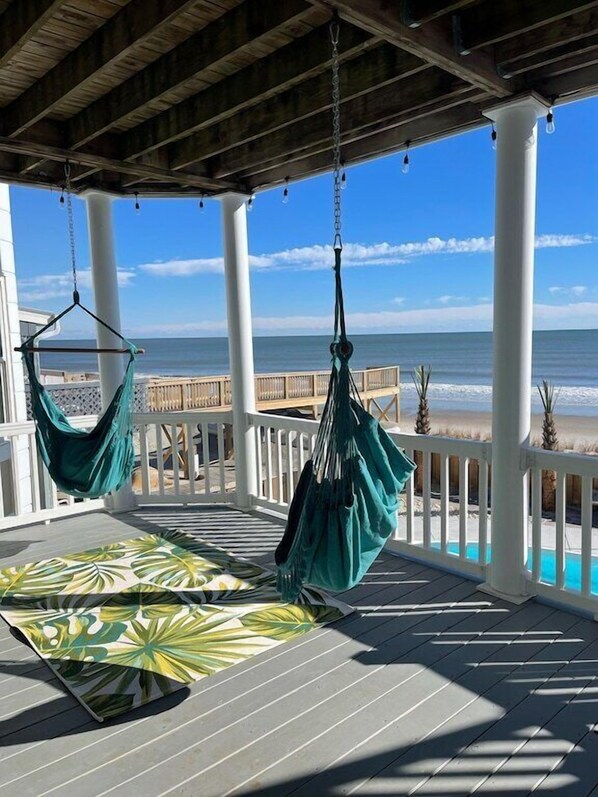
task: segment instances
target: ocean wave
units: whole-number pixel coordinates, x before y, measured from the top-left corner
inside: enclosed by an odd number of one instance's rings
[[[490,403],[492,398],[492,385],[470,384],[430,384],[428,394],[430,399],[451,401],[452,402]],[[585,386],[567,386],[561,388],[558,398],[559,406],[598,406],[598,388]],[[401,388],[402,394],[407,397],[416,396],[414,384],[405,383]],[[540,398],[534,385],[532,389],[532,404],[541,404]]]

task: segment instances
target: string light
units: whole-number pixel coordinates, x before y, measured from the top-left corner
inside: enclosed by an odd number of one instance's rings
[[[138,215],[140,211],[140,205],[138,197],[138,192],[134,192],[135,202],[135,211]]]
[[[199,209],[202,214],[204,210],[204,202],[203,195],[200,199],[199,204]]]
[[[555,132],[555,128],[554,117],[552,109],[550,109],[546,116],[546,134],[552,134]]]
[[[344,164],[342,164],[342,169],[340,181],[340,186],[341,190],[342,190],[346,189],[347,183],[347,175],[346,170]]]
[[[491,131],[491,135],[492,149],[496,151],[497,145],[497,133],[493,122],[492,121],[491,126],[492,130]]]
[[[65,195],[64,197],[65,185],[61,186],[61,193],[60,195],[59,202],[62,205],[66,204],[65,203]]]
[[[289,179],[287,176],[285,179],[285,187],[283,191],[283,195],[282,202],[284,204],[288,204],[289,198],[289,188],[288,190]]]
[[[405,154],[403,159],[402,172],[405,174],[409,173],[410,168],[409,149],[411,143],[408,139],[406,142],[406,149]]]
[[[254,202],[255,196],[254,194],[251,194],[247,202],[247,209],[250,213],[252,211]]]

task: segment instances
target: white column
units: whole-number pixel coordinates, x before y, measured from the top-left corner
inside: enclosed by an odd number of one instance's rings
[[[8,184],[0,184],[0,342],[5,362],[4,369],[5,389],[8,393],[6,405],[4,409],[6,422],[18,422],[27,420],[25,384],[21,355],[13,350],[21,344],[16,270],[9,188]],[[32,510],[32,491],[29,444],[26,437],[21,436],[16,439],[11,455],[17,460],[12,462],[12,480],[15,504],[23,514]]]
[[[106,194],[98,192],[86,193],[87,216],[91,259],[91,272],[95,304],[95,313],[120,334],[121,326],[117,268],[114,239],[112,212],[112,198]],[[125,355],[107,354],[98,355],[102,404],[103,410],[107,407],[122,381],[125,367]],[[130,486],[126,486],[106,500],[108,508],[119,511],[132,508],[135,502]],[[96,339],[99,348],[122,348],[122,341],[102,325],[96,323]]]
[[[534,249],[536,202],[537,117],[547,113],[547,106],[538,97],[527,95],[491,109],[485,114],[496,123],[497,140],[494,277],[492,448],[492,509],[491,532],[492,561],[484,589],[516,603],[526,600],[524,572],[527,558],[529,512],[527,476],[521,467],[521,447],[529,442],[531,423],[532,338]]]
[[[246,204],[246,196],[234,192],[222,196],[222,220],[228,327],[229,352],[231,375],[232,406],[237,505],[244,510],[251,507],[251,496],[256,494],[257,483],[255,437],[247,421],[247,414],[255,412],[255,385],[253,351]]]

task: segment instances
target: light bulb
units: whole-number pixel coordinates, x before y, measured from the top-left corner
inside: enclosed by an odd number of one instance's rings
[[[496,151],[497,145],[497,133],[493,125],[491,135],[492,148],[495,152]]]
[[[555,131],[555,126],[553,112],[549,110],[546,117],[546,134],[553,134]]]
[[[138,198],[138,194],[136,191],[134,195],[135,197],[135,210],[136,214],[139,214],[140,210],[140,204]]]
[[[403,157],[402,173],[406,174],[409,173],[410,166],[409,155],[405,154],[404,159]]]
[[[289,198],[289,194],[288,187],[285,187],[283,193],[282,203],[284,204],[288,204]]]
[[[251,195],[248,200],[247,203],[247,211],[250,212],[252,211],[253,207],[254,199],[254,195]]]
[[[341,190],[347,189],[346,188],[347,184],[347,180],[346,171],[343,169],[341,176],[340,184]]]
[[[204,210],[204,202],[202,197],[199,202],[199,209],[202,214]]]

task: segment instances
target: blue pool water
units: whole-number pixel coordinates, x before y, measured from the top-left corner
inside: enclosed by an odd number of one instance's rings
[[[581,591],[581,555],[574,553],[565,553],[565,587],[572,590]],[[542,549],[541,557],[540,580],[551,585],[556,583],[556,555],[554,550],[548,549]],[[598,593],[598,557],[593,555],[591,567],[591,589],[592,593]],[[468,543],[466,547],[466,559],[478,562],[479,548],[477,543]],[[458,543],[452,542],[447,545],[448,554],[458,555]],[[528,566],[531,571],[533,564],[533,555],[531,549],[528,549]],[[440,543],[435,542],[432,547],[440,549]],[[490,559],[490,547],[488,545],[487,563]]]

